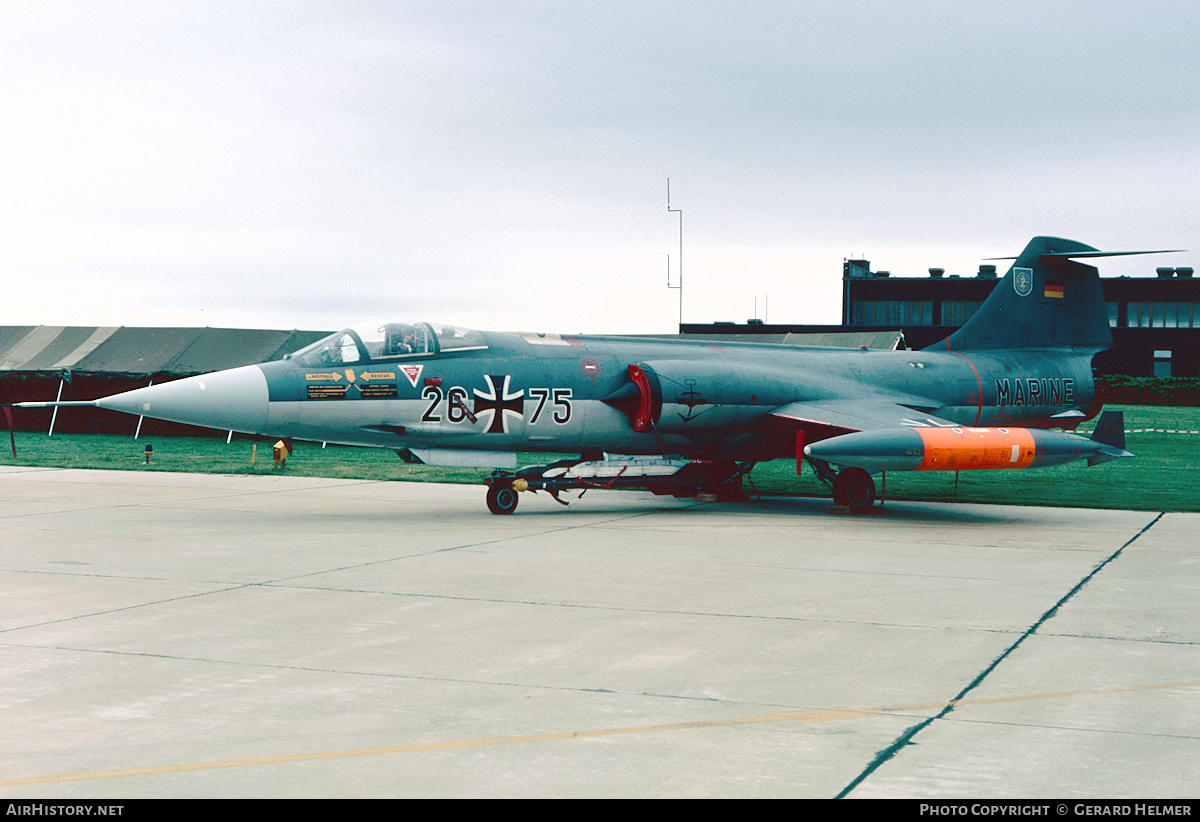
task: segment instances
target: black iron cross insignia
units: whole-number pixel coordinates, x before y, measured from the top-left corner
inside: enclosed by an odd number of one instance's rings
[[[509,387],[510,376],[506,375],[502,377],[485,375],[490,390],[486,393],[474,388],[474,413],[485,421],[488,426],[485,433],[507,433],[507,422],[511,415],[517,420],[523,420],[524,389],[510,394]]]

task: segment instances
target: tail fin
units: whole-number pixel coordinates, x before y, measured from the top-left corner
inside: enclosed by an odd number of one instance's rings
[[[1101,414],[1091,438],[1092,441],[1099,444],[1098,450],[1087,458],[1088,466],[1094,466],[1118,458],[1134,456],[1125,449],[1125,435],[1123,415],[1123,411],[1105,411]]]
[[[1090,439],[1094,441],[1120,449],[1125,449],[1125,434],[1123,416],[1123,411],[1117,410],[1111,410],[1102,412]]]
[[[1029,348],[1072,346],[1099,351],[1112,347],[1112,341],[1105,303],[1097,271],[1094,267],[1072,261],[1071,257],[1110,256],[1089,246],[1070,240],[1048,237],[1034,237],[973,317],[945,341],[929,348],[952,350]]]

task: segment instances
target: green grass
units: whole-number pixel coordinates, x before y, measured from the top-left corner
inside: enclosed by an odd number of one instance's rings
[[[1127,448],[1138,456],[1089,468],[1082,462],[1055,468],[1014,471],[962,472],[955,493],[955,474],[943,472],[890,472],[886,477],[887,500],[952,500],[988,503],[1200,512],[1200,435],[1138,433],[1127,436]],[[151,471],[176,471],[268,475],[276,473],[269,443],[258,443],[256,465],[251,467],[252,440],[236,439],[228,445],[221,438],[163,437],[134,440],[130,436],[59,434],[51,438],[39,433],[16,432],[17,458],[13,459],[7,447],[0,450],[0,465]],[[489,469],[460,469],[407,465],[388,450],[297,443],[284,471],[289,476],[482,483]],[[796,477],[794,460],[780,460],[756,466],[749,479],[754,489],[765,494],[828,496],[829,492],[806,463],[802,476]],[[1200,429],[1200,407],[1108,406],[1124,410],[1126,428]],[[558,455],[519,453],[519,465],[548,462]],[[143,450],[148,441],[154,445],[153,461],[146,465]]]
[[[289,476],[349,478],[383,480],[481,483],[491,469],[459,469],[405,464],[391,450],[303,443],[297,443],[282,472],[274,467],[271,442],[259,442],[256,450],[251,439],[236,438],[229,444],[217,437],[146,437],[136,440],[129,436],[97,434],[56,434],[50,438],[40,433],[16,432],[17,459],[13,458],[6,443],[0,453],[0,465],[22,465],[66,468],[269,475],[283,473]],[[146,463],[144,448],[150,443],[154,449],[151,463]]]

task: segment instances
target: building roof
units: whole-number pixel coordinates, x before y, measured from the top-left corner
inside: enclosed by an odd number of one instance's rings
[[[65,370],[80,374],[129,375],[167,374],[180,376],[197,374],[277,359],[326,335],[327,331],[270,330],[248,329],[34,326],[0,326],[0,372],[34,372],[53,373]]]

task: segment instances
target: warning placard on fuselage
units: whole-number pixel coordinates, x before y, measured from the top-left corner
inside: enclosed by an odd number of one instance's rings
[[[340,399],[345,398],[348,386],[342,385],[318,384],[318,385],[307,385],[307,399]]]
[[[396,398],[398,394],[396,383],[365,383],[357,385],[360,396],[365,399],[383,399]]]
[[[394,399],[398,397],[398,391],[395,371],[364,371],[358,372],[348,368],[340,372],[311,372],[305,375],[306,383],[306,395],[308,399],[330,400],[335,399]]]

